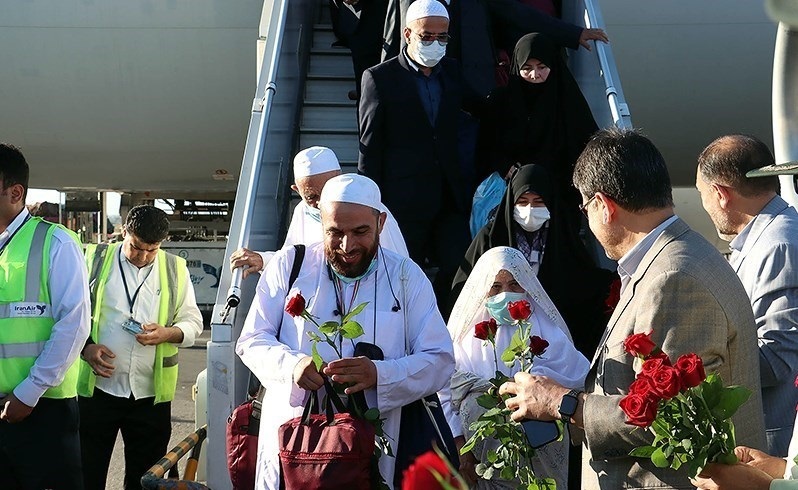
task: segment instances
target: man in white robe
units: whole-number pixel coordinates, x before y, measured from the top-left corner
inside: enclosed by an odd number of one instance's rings
[[[439,390],[449,382],[454,369],[452,341],[437,307],[431,284],[422,271],[413,261],[379,246],[380,234],[387,216],[381,210],[380,191],[373,181],[357,174],[344,174],[329,180],[320,198],[324,241],[307,248],[299,275],[291,288],[287,286],[295,255],[294,247],[278,251],[264,270],[257,287],[256,296],[236,346],[236,353],[266,387],[260,429],[256,489],[277,489],[280,485],[277,428],[290,419],[300,415],[309,389],[321,389],[323,380],[312,361],[308,332],[318,332],[314,324],[284,312],[288,299],[299,293],[308,301],[307,309],[322,322],[340,319],[359,304],[366,302],[368,306],[354,318],[363,326],[364,335],[355,340],[377,344],[384,354],[385,361],[372,361],[365,357],[352,357],[355,349],[350,341],[342,344],[343,359],[339,359],[330,346],[322,342],[317,345],[318,351],[327,364],[321,371],[335,382],[354,384],[346,390],[348,394],[362,391],[369,406],[378,408],[385,419],[384,430],[395,454],[398,447],[401,410],[403,406]],[[380,472],[389,486],[393,486],[395,458],[383,455],[379,464]]]
[[[318,199],[325,184],[328,180],[341,174],[340,164],[334,152],[327,147],[315,146],[300,151],[294,158],[293,166],[295,183],[290,187],[301,196],[302,201],[295,207],[282,249],[289,248],[296,244],[311,245],[322,241],[321,217],[318,207]],[[231,254],[231,268],[244,267],[243,278],[254,272],[261,272],[276,252],[267,251],[263,252],[253,251],[246,248],[242,248]],[[387,214],[386,222],[380,237],[382,247],[407,257],[408,253],[406,245],[395,218],[383,204],[380,210]]]

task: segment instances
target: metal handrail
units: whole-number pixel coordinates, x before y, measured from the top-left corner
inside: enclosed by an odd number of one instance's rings
[[[602,77],[605,84],[605,92],[614,124],[618,127],[628,129],[632,128],[631,120],[628,108],[623,98],[619,81],[616,82],[614,75],[616,73],[614,59],[610,46],[600,42],[595,42],[595,52],[599,62]],[[586,28],[604,27],[605,25],[600,9],[594,0],[584,0],[585,8],[583,18]]]

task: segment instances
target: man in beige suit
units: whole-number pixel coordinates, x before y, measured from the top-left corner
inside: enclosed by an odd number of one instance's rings
[[[634,447],[651,444],[651,432],[628,425],[618,403],[635,377],[632,357],[623,350],[623,341],[631,334],[653,332],[653,340],[673,359],[687,352],[694,352],[701,356],[707,369],[720,373],[725,383],[744,385],[752,391],[751,397],[734,418],[738,443],[760,448],[765,447],[757,344],[752,311],[745,292],[737,276],[720,254],[705,240],[674,214],[670,180],[663,157],[648,139],[633,131],[610,129],[601,131],[594,136],[577,162],[574,173],[574,183],[583,196],[582,208],[588,219],[590,227],[610,258],[617,261],[622,284],[620,300],[609,322],[592,363],[586,382],[586,393],[573,393],[544,377],[522,374],[516,375],[515,380],[502,386],[502,392],[515,394],[506,402],[516,420],[525,418],[546,419],[560,418],[585,431],[582,489],[621,489],[692,488],[686,466],[678,471],[657,468],[648,460],[627,456]]]

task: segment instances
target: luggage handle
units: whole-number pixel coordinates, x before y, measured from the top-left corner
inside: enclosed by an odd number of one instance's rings
[[[335,412],[332,407],[340,413],[346,413],[347,411],[343,403],[333,388],[328,378],[323,375],[324,387],[328,395],[325,397],[324,410],[326,414],[326,420],[329,425],[334,425],[335,421]],[[303,425],[309,425],[311,415],[321,413],[321,404],[319,403],[318,390],[312,390],[305,404],[301,420]]]

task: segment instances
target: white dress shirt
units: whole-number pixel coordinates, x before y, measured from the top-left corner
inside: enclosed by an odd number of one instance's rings
[[[109,378],[97,377],[95,387],[111,395],[126,398],[132,395],[135,399],[155,397],[154,372],[156,345],[141,345],[133,335],[122,328],[122,324],[131,318],[141,324],[158,323],[161,284],[159,272],[159,256],[149,265],[139,268],[128,261],[120,246],[111,266],[100,309],[98,343],[106,346],[115,354],[113,375]],[[183,331],[183,340],[179,347],[189,347],[193,345],[196,337],[202,333],[203,325],[201,314],[196,303],[195,295],[187,267],[178,273],[186,274],[186,287],[184,297],[178,297],[174,322],[173,326]],[[126,280],[129,293],[132,299],[137,288],[141,287],[133,305],[132,314],[120,271],[120,264]]]
[[[653,245],[656,240],[664,231],[669,226],[678,219],[678,216],[674,215],[664,221],[649,233],[626,253],[622,258],[618,260],[618,265],[617,269],[621,282],[620,294],[622,294],[643,258]]]
[[[90,331],[90,315],[87,272],[81,249],[72,237],[62,229],[55,229],[51,242],[48,281],[51,309],[55,323],[48,341],[25,379],[14,390],[14,395],[24,404],[34,407],[46,390],[61,383],[67,371],[79,356]],[[23,209],[0,236],[0,247],[4,246],[12,234],[23,225],[30,216],[27,209]]]

